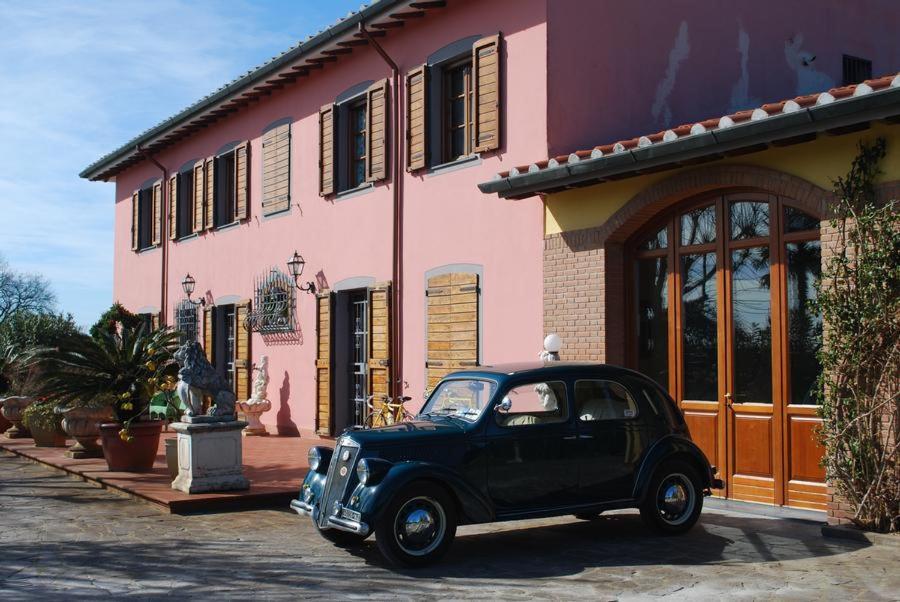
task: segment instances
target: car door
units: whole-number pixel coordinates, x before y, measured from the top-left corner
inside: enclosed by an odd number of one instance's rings
[[[610,379],[578,379],[574,385],[574,403],[580,451],[579,488],[579,502],[584,503],[625,499],[631,497],[634,481],[647,441],[648,434],[639,415],[638,406],[628,389],[620,383]]]
[[[533,382],[512,386],[500,398],[500,404],[509,404],[507,409],[493,410],[493,416],[488,416],[488,426],[486,430],[488,491],[499,514],[514,513],[572,504],[578,484],[578,442],[565,385],[562,381]]]

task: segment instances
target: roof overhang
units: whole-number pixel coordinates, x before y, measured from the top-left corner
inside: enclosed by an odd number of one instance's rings
[[[900,123],[900,88],[894,87],[860,96],[853,97],[753,121],[749,121],[726,128],[712,130],[673,140],[593,158],[580,159],[572,156],[566,164],[540,169],[535,166],[527,172],[498,178],[477,185],[483,193],[496,193],[502,198],[519,199],[646,174],[758,151],[810,141],[823,134],[830,135],[841,134],[866,128],[872,122]]]
[[[154,153],[208,126],[212,123],[252,103],[330,63],[336,62],[341,56],[350,55],[355,47],[368,45],[367,41],[359,29],[360,24],[365,24],[373,37],[385,37],[389,31],[402,27],[406,21],[423,17],[428,10],[446,7],[447,0],[377,0],[287,51],[229,83],[170,118],[149,129],[115,150],[85,168],[79,175],[90,180],[107,180],[119,172],[144,159],[146,153]]]

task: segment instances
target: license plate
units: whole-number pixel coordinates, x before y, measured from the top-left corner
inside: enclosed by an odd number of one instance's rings
[[[359,512],[348,509],[342,509],[341,514],[342,518],[359,522],[362,515]]]

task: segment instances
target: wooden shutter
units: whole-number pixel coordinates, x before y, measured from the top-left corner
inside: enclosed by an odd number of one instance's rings
[[[160,245],[162,238],[162,182],[161,180],[154,183],[152,187],[152,195],[151,208],[152,220],[151,245]]]
[[[162,321],[161,316],[162,316],[161,312],[158,312],[150,314],[150,325],[151,331],[156,331],[161,327]]]
[[[290,205],[290,148],[291,144],[290,123],[286,123],[270,129],[263,134],[262,147],[262,203],[264,216],[287,210]]]
[[[367,126],[366,147],[366,182],[373,182],[382,180],[387,177],[387,130],[389,121],[388,116],[389,109],[388,100],[388,80],[384,79],[370,86],[366,93]]]
[[[368,291],[369,335],[368,383],[368,394],[373,396],[373,404],[376,408],[391,396],[391,380],[392,376],[391,365],[390,322],[390,283],[375,284]]]
[[[479,39],[473,46],[473,79],[474,113],[473,117],[474,133],[474,152],[482,152],[499,148],[501,115],[500,106],[500,71],[499,54],[500,34]]]
[[[251,362],[251,333],[245,326],[245,322],[249,315],[251,302],[247,299],[236,304],[234,316],[235,322],[234,328],[235,336],[234,380],[235,386],[235,394],[238,400],[249,400],[250,392]]]
[[[322,435],[331,435],[332,431],[331,420],[332,395],[331,390],[331,369],[332,357],[331,353],[332,327],[332,294],[328,291],[323,291],[316,295],[316,331],[317,335],[316,376],[316,433]]]
[[[193,206],[192,232],[197,233],[203,230],[204,224],[205,185],[204,168],[204,161],[200,160],[193,166],[193,198],[192,202]]]
[[[235,148],[235,189],[234,220],[246,220],[249,215],[249,142],[245,141]]]
[[[209,307],[204,309],[203,314],[203,326],[204,348],[207,359],[211,364],[214,363],[214,352],[215,336],[214,329],[215,307]]]
[[[215,157],[209,157],[204,162],[204,173],[205,177],[204,190],[204,218],[203,229],[210,229],[214,227],[215,193]]]
[[[132,215],[131,238],[131,247],[133,251],[137,251],[139,248],[139,219],[140,215],[139,211],[140,207],[140,191],[134,191],[132,195]]]
[[[426,138],[427,116],[427,78],[428,70],[425,64],[407,73],[406,79],[406,127],[407,149],[407,170],[412,171],[426,167],[427,161],[427,142]]]
[[[180,174],[176,174],[169,177],[168,190],[169,197],[168,202],[168,235],[169,239],[173,240],[177,239],[178,209],[178,186],[180,179]]]
[[[334,135],[334,104],[329,104],[320,108],[319,115],[319,195],[324,196],[333,194],[335,190],[335,158]]]
[[[426,365],[427,375],[426,386],[429,391],[445,376],[453,371],[472,367],[478,365],[479,339],[478,306],[479,287],[477,274],[469,273],[452,273],[429,278],[427,284],[427,358]]]

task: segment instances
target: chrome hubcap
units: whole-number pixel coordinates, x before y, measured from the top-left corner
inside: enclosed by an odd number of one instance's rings
[[[686,521],[692,513],[696,502],[694,489],[691,482],[685,475],[678,473],[667,476],[660,484],[657,494],[657,506],[660,517],[666,522],[672,525],[677,525]]]
[[[425,497],[416,497],[406,502],[397,514],[394,527],[395,540],[402,550],[408,554],[415,556],[426,555],[435,549],[442,542],[446,523],[443,508],[435,500]]]

